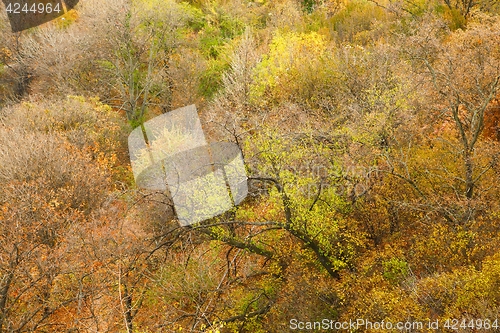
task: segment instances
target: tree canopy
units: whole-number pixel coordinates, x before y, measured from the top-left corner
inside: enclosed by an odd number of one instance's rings
[[[496,1],[444,0],[255,0],[120,0],[112,1],[84,0],[50,23],[12,34],[3,6],[0,17],[0,332],[285,332],[309,325],[364,320],[379,323],[424,323],[406,331],[431,332],[428,323],[438,321],[442,331],[480,332],[496,331],[500,323],[500,163],[500,9]],[[180,226],[169,192],[140,189],[134,181],[127,144],[128,134],[148,120],[189,104],[196,104],[207,141],[234,142],[241,149],[248,177],[249,194],[241,204],[220,215],[188,227]],[[380,331],[363,325],[352,332]]]

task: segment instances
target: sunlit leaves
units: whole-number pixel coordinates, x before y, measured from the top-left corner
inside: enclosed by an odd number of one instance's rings
[[[300,33],[290,32],[286,33],[278,31],[271,42],[269,53],[255,69],[255,74],[254,83],[251,89],[251,93],[254,101],[264,98],[264,100],[272,103],[282,101],[295,95],[298,98],[309,98],[312,92],[311,90],[314,85],[314,77],[324,69],[320,67],[326,55],[327,48],[326,37],[314,32],[308,33]]]

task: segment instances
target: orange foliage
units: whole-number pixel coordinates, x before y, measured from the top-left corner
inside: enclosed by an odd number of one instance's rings
[[[488,107],[485,112],[484,119],[484,131],[483,133],[484,137],[493,140],[500,141],[500,99],[498,97],[492,101]]]

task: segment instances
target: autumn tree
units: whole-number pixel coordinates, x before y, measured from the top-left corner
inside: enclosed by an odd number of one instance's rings
[[[493,144],[483,138],[485,112],[499,91],[500,70],[497,53],[500,41],[494,32],[497,22],[484,24],[472,24],[466,31],[456,32],[446,41],[440,39],[439,25],[419,29],[418,33],[408,40],[420,47],[407,49],[403,51],[413,63],[418,77],[428,90],[428,112],[441,121],[442,127],[436,130],[439,134],[435,145],[460,161],[461,165],[442,163],[442,173],[438,171],[434,176],[446,179],[445,183],[437,182],[438,186],[450,187],[460,205],[453,209],[454,213],[443,207],[439,210],[450,223],[467,224],[475,220],[478,209],[477,203],[493,194],[494,188],[489,187],[489,181],[484,182],[488,178],[494,176],[497,163],[498,154]],[[415,181],[414,188],[422,197],[429,195]],[[411,176],[402,177],[411,182]]]
[[[119,107],[125,110],[129,120],[140,121],[144,116],[148,107],[157,106],[163,113],[170,109],[170,102],[172,95],[172,84],[169,71],[170,57],[180,40],[179,29],[185,22],[187,15],[183,7],[173,1],[164,2],[160,5],[157,0],[139,4],[135,1],[127,1],[119,22],[120,30],[112,37],[115,51],[114,57],[105,61],[104,66],[108,69],[112,79],[110,84],[114,91],[118,94],[120,101]]]
[[[99,124],[110,110],[98,102],[88,103],[82,98],[72,98],[65,101],[40,105],[29,103],[3,110],[0,131],[2,164],[0,170],[1,185],[0,190],[1,265],[0,306],[0,331],[17,332],[44,330],[61,331],[79,325],[77,318],[88,313],[83,304],[88,292],[86,280],[92,273],[92,265],[82,265],[80,253],[82,242],[75,236],[81,234],[82,228],[102,205],[110,184],[109,166],[113,164],[115,144],[114,138],[118,127]],[[110,135],[106,139],[98,136],[106,132]],[[67,320],[67,315],[76,321]]]

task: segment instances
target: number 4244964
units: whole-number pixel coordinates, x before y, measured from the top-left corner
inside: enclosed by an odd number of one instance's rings
[[[9,3],[6,8],[7,13],[14,14],[30,14],[28,13],[35,14],[40,14],[45,13],[49,14],[54,12],[59,13],[62,11],[58,2],[54,6],[50,3],[33,3],[30,7],[26,2],[22,7],[20,3]]]
[[[488,319],[475,319],[468,320],[464,319],[461,321],[457,319],[448,319],[444,324],[444,328],[452,330],[467,329],[467,328],[475,330],[485,329],[487,330],[491,329],[496,331],[499,328],[498,319],[491,321]]]

